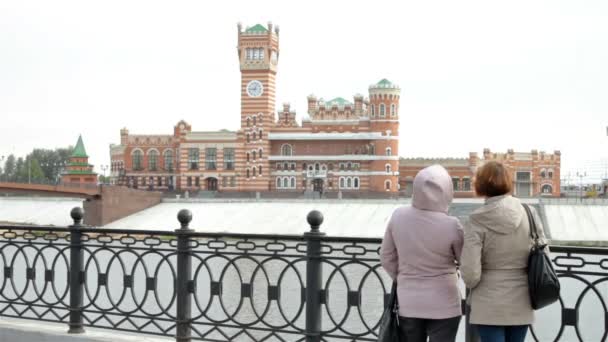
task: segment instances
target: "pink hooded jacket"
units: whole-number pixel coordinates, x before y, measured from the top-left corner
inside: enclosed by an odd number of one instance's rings
[[[415,178],[413,185],[413,198],[411,207],[401,207],[395,210],[387,226],[381,249],[381,262],[383,267],[392,278],[397,279],[400,316],[413,318],[440,319],[461,316],[461,296],[458,286],[458,277],[456,263],[461,253],[463,242],[463,230],[458,218],[448,216],[448,207],[453,197],[452,181],[447,171],[439,165],[433,165],[420,171]]]

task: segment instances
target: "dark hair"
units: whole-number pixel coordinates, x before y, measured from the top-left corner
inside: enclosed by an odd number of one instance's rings
[[[474,183],[475,192],[480,196],[491,197],[504,195],[513,191],[513,185],[512,178],[509,172],[503,164],[495,161],[490,161],[481,166],[477,171]]]

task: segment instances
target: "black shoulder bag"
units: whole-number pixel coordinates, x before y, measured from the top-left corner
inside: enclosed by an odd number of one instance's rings
[[[539,241],[539,237],[535,220],[531,210],[527,204],[523,204],[527,214],[530,230],[530,236],[533,242],[533,245],[530,251],[528,262],[528,278],[529,292],[532,308],[536,310],[540,309],[553,303],[559,299],[560,289],[560,283],[549,256],[545,253],[546,244]]]
[[[397,295],[397,283],[395,280],[392,285],[392,290],[380,321],[378,338],[378,342],[399,342],[400,331],[399,330],[399,307]]]

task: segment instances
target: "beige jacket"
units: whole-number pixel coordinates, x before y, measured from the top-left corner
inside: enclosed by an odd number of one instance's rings
[[[461,261],[461,273],[465,283],[471,290],[469,301],[471,307],[470,318],[471,324],[497,325],[526,325],[534,322],[534,312],[530,303],[527,278],[527,262],[532,242],[529,236],[529,225],[525,210],[518,199],[507,195],[489,198],[485,205],[473,212],[468,223],[465,227],[465,237]],[[543,242],[545,238],[540,219],[532,207],[539,234]]]

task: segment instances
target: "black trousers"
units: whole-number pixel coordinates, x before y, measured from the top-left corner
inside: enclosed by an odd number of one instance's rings
[[[399,317],[399,325],[401,333],[401,342],[427,342],[427,337],[429,342],[454,342],[456,338],[461,316],[444,319],[425,319],[417,318]]]

